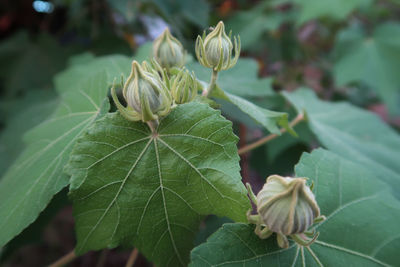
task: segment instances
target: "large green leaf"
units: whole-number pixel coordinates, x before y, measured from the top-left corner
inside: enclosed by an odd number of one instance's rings
[[[372,2],[372,0],[291,0],[292,2],[297,3],[300,7],[300,15],[298,19],[298,23],[301,24],[310,20],[315,19],[327,17],[336,20],[343,20],[354,10],[358,8],[370,5]]]
[[[292,242],[288,249],[280,249],[276,243],[275,235],[266,240],[261,240],[254,233],[254,226],[243,224],[226,224],[203,244],[192,251],[192,266],[358,266],[384,266],[397,265],[400,259],[398,252],[400,248],[400,236],[398,230],[398,222],[400,218],[400,202],[389,193],[388,186],[375,178],[373,173],[364,169],[362,165],[353,163],[325,150],[319,149],[309,154],[305,152],[296,168],[296,175],[302,177],[309,177],[314,183],[315,187],[314,191],[322,213],[326,215],[327,219],[315,227],[321,233],[316,242],[309,247],[301,247]]]
[[[345,158],[355,162],[361,163],[364,167],[371,170],[376,176],[376,178],[389,183],[393,188],[396,195],[400,198],[400,165],[398,160],[400,157],[400,136],[392,129],[379,119],[376,115],[358,108],[347,103],[330,103],[318,100],[311,90],[301,89],[291,93],[284,93],[285,97],[296,106],[300,113],[305,110],[308,118],[310,127],[313,132],[321,143],[330,150]]]
[[[380,25],[373,31],[372,36],[367,36],[359,27],[351,27],[340,32],[336,44],[335,51],[336,62],[334,68],[334,74],[338,86],[343,86],[352,82],[363,82],[372,88],[388,106],[392,112],[400,113],[400,77],[397,70],[400,68],[400,23],[389,22]]]
[[[76,139],[99,114],[100,109],[108,90],[105,73],[101,72],[95,76],[83,83],[73,91],[64,93],[61,97],[60,105],[51,117],[30,131],[25,136],[26,148],[6,173],[0,182],[0,246],[2,246],[36,219],[39,214],[46,206],[54,195],[68,184],[68,177],[62,174],[64,166],[68,159],[69,154]],[[105,102],[104,109],[108,110],[108,102]]]
[[[157,134],[152,134],[145,123],[127,121],[117,113],[112,113],[97,121],[78,142],[73,151],[67,170],[71,175],[71,195],[74,205],[74,212],[78,242],[75,253],[81,254],[90,250],[114,247],[120,244],[135,246],[158,266],[182,266],[186,264],[202,215],[212,214],[229,217],[237,221],[245,221],[245,213],[249,206],[245,188],[241,182],[236,144],[237,138],[232,132],[231,123],[223,118],[218,110],[213,110],[205,104],[191,103],[178,106],[160,123]]]
[[[36,90],[33,92],[29,93],[22,98],[15,101],[8,101],[7,105],[3,105],[9,109],[0,111],[7,116],[5,124],[6,127],[0,132],[0,154],[5,156],[0,158],[0,179],[6,170],[17,157],[25,147],[22,138],[24,133],[44,120],[52,113],[58,104],[58,100],[55,100],[55,95],[53,91],[46,90],[44,91]]]
[[[239,59],[237,63],[233,68],[219,72],[217,84],[225,91],[238,96],[251,97],[256,97],[271,96],[275,94],[272,88],[272,78],[258,78],[258,66],[255,60],[245,58],[247,59]],[[211,76],[211,70],[202,66],[196,62],[190,62],[187,67],[195,72],[197,78],[208,83]]]

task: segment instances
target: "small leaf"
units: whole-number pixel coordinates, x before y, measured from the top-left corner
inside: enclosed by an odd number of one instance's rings
[[[309,247],[299,246],[292,242],[288,249],[280,249],[277,245],[275,235],[265,240],[259,239],[254,232],[254,225],[238,224],[226,224],[209,238],[207,242],[195,248],[191,255],[192,262],[190,266],[315,266],[368,266],[384,266],[397,265],[399,261],[400,237],[398,233],[398,222],[400,218],[400,202],[389,193],[389,187],[375,178],[373,173],[364,169],[362,165],[355,164],[321,148],[309,154],[305,152],[296,168],[296,176],[301,177],[309,177],[314,183],[314,193],[321,209],[321,213],[326,215],[327,219],[316,226],[316,231],[320,232],[318,239]]]
[[[287,113],[271,111],[260,107],[239,96],[270,96],[275,95],[271,87],[272,79],[258,79],[257,74],[258,65],[254,60],[246,59],[240,59],[235,67],[226,71],[220,71],[216,87],[212,94],[213,97],[225,100],[233,104],[269,131],[276,134],[280,134],[278,125],[287,129],[291,133],[295,135],[295,132],[289,127]],[[203,81],[207,81],[210,75],[210,70],[197,63],[191,63],[187,68],[194,70],[196,74],[196,77]]]
[[[283,112],[277,112],[268,110],[260,107],[250,102],[245,99],[240,97],[223,91],[218,87],[213,91],[212,96],[218,98],[231,102],[243,112],[250,116],[254,120],[265,128],[272,133],[280,135],[281,133],[278,125],[284,128],[293,135],[296,136],[296,134],[293,129],[289,126],[288,119],[288,114]]]
[[[183,266],[187,264],[190,252],[202,215],[213,214],[228,217],[237,221],[244,221],[246,210],[250,207],[246,192],[240,178],[236,143],[238,138],[232,133],[231,123],[223,118],[218,111],[212,109],[207,105],[194,102],[188,104],[180,105],[161,121],[157,134],[152,134],[146,124],[127,121],[118,113],[109,114],[96,122],[78,142],[73,151],[67,170],[71,175],[71,195],[74,205],[78,243],[75,251],[79,254],[92,250],[118,246],[119,244],[134,245],[149,259],[153,261],[159,266]]]
[[[388,183],[392,186],[396,196],[400,197],[400,165],[398,161],[400,157],[400,136],[391,128],[379,119],[376,115],[346,103],[330,103],[319,100],[311,90],[301,89],[291,93],[284,93],[284,95],[289,101],[295,105],[299,112],[306,111],[307,116],[311,130],[322,144],[330,150],[347,159],[354,162],[360,163],[375,174],[377,178]]]

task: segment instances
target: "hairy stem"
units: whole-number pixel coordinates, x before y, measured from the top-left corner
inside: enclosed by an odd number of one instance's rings
[[[276,134],[271,134],[269,135],[264,137],[258,140],[253,143],[247,145],[239,149],[238,152],[239,155],[243,154],[260,146],[274,139],[280,135]],[[294,127],[296,125],[300,122],[304,120],[304,115],[301,113],[297,115],[297,116],[294,120],[289,123],[290,127]],[[283,128],[281,128],[280,131],[282,134],[286,132],[287,130]]]
[[[210,82],[208,87],[206,91],[203,92],[203,95],[206,97],[210,97],[212,92],[214,89],[215,88],[218,75],[218,71],[214,70],[213,69]]]
[[[61,258],[55,262],[49,265],[49,267],[60,267],[65,265],[69,263],[75,259],[76,257],[76,255],[73,249],[72,251],[65,255]]]
[[[132,267],[134,265],[138,255],[138,251],[137,248],[134,248],[131,253],[125,266],[128,267]]]

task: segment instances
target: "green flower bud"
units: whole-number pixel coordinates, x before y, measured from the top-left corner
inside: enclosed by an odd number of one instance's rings
[[[125,107],[119,102],[115,92],[115,87],[112,88],[112,97],[118,109],[125,118],[132,121],[141,121],[145,122],[157,120],[160,116],[165,116],[170,112],[172,104],[172,98],[166,85],[156,71],[149,71],[150,67],[144,62],[142,67],[137,61],[133,61],[131,73],[124,85],[123,90],[123,95],[127,103],[127,107]]]
[[[177,39],[172,36],[168,28],[166,28],[162,34],[154,41],[153,48],[153,53],[156,60],[163,68],[169,69],[173,67],[181,67],[185,64],[185,60],[186,54],[182,45]]]
[[[258,214],[252,215],[249,209],[247,216],[250,223],[256,224],[255,233],[262,239],[268,238],[272,233],[276,233],[278,245],[283,248],[287,248],[290,244],[286,236],[289,236],[298,244],[302,246],[308,246],[314,242],[318,237],[319,233],[311,232],[307,229],[314,224],[325,220],[325,216],[320,216],[320,209],[311,190],[306,184],[306,178],[299,178],[283,177],[276,175],[269,176],[265,185],[256,197],[253,192],[250,185],[246,184],[250,198],[257,207]]]
[[[231,32],[228,36],[225,32],[224,22],[220,21],[212,32],[208,34],[205,38],[198,36],[196,43],[196,55],[199,61],[203,66],[214,69],[216,71],[225,70],[230,68],[234,66],[238,59],[240,52],[240,38],[234,37],[234,46],[233,45],[231,39]],[[235,55],[232,59],[232,53],[234,47],[235,52]]]
[[[174,99],[177,104],[181,104],[189,102],[193,100],[197,94],[198,88],[196,79],[194,73],[190,74],[187,70],[181,70],[177,75],[172,78],[171,85],[171,93]]]
[[[284,235],[290,235],[304,232],[313,224],[315,219],[320,215],[320,210],[313,194],[310,189],[306,184],[306,178],[297,178],[283,177],[276,175],[268,177],[267,181],[262,190],[257,194],[257,210],[264,224],[273,232],[280,233]]]

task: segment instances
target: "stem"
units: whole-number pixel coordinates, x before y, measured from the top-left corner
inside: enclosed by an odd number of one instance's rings
[[[156,135],[156,131],[159,123],[158,120],[153,120],[155,121],[147,121],[146,124],[148,125],[154,135],[155,133]]]
[[[96,267],[104,267],[105,265],[107,256],[109,252],[109,250],[105,249],[103,249],[97,262]]]
[[[132,267],[134,265],[138,255],[138,251],[137,248],[134,248],[131,253],[125,266],[128,267]]]
[[[269,135],[264,137],[258,140],[253,143],[247,145],[239,149],[238,152],[239,155],[243,154],[260,146],[270,141],[279,136],[278,134],[271,134]],[[293,127],[299,123],[300,122],[304,120],[304,115],[301,113],[297,115],[297,116],[294,120],[290,122],[289,126],[292,127]],[[280,131],[282,134],[286,132],[287,130],[283,128],[281,128]]]
[[[51,267],[60,267],[65,265],[72,261],[76,258],[76,254],[75,253],[73,249],[72,251],[65,255],[61,258],[55,262],[48,266]]]
[[[217,71],[213,69],[210,82],[208,87],[206,91],[204,92],[203,93],[204,96],[208,98],[211,94],[214,89],[215,88],[218,75],[218,71]]]

